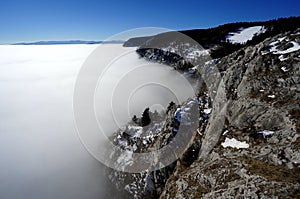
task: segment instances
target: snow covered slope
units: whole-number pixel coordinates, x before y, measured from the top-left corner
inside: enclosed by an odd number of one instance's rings
[[[233,33],[229,33],[228,37],[227,35],[227,40],[232,43],[238,43],[243,44],[250,40],[254,37],[255,33],[257,35],[265,32],[267,30],[262,26],[253,26],[255,27],[250,27],[245,29],[241,28],[239,32]]]

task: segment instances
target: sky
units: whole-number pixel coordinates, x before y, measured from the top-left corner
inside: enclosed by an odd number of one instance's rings
[[[256,0],[249,1],[235,0],[228,1],[222,0],[218,1],[214,0],[205,1],[197,0],[186,1],[170,0],[148,0],[148,1],[136,0],[70,0],[0,0],[0,44],[47,40],[70,40],[74,39],[87,40],[104,40],[109,37],[120,32],[135,28],[148,27],[159,27],[177,30],[212,27],[230,22],[249,21],[262,21],[281,17],[300,16],[300,4],[299,0],[286,0],[282,1]]]

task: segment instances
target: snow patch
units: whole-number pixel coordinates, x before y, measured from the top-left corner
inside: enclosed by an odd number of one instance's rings
[[[253,26],[255,27],[251,27],[244,29],[243,28],[240,32],[234,33],[229,33],[229,35],[227,37],[228,41],[232,43],[238,43],[243,44],[250,40],[256,35],[258,35],[265,32],[267,30],[262,26]]]
[[[281,42],[287,37],[285,36],[283,37],[278,39],[279,42]]]
[[[268,98],[270,98],[274,99],[275,97],[275,95],[268,95]]]
[[[206,114],[210,114],[212,110],[211,108],[207,108],[209,109],[204,109],[204,113]]]
[[[282,66],[281,69],[283,72],[288,72],[289,70],[289,68],[288,70],[286,66]]]
[[[283,61],[288,60],[288,57],[285,58],[284,55],[281,55],[278,57],[280,61]],[[286,72],[285,70],[284,72]]]
[[[273,41],[275,42],[271,42],[270,45],[270,46],[274,46],[280,42],[278,41]]]
[[[245,142],[247,141],[240,142],[242,141],[239,141],[234,138],[231,139],[227,138],[226,138],[224,142],[221,144],[224,148],[229,147],[240,149],[241,148],[248,148],[249,146],[250,145]]]
[[[274,131],[265,130],[258,132],[258,133],[262,134],[265,139],[266,137],[266,136],[274,134]]]
[[[230,131],[226,130],[221,134],[223,135],[225,135]]]
[[[278,47],[274,45],[270,50],[270,52],[272,52],[274,54],[279,54],[281,55],[290,53],[300,50],[300,46],[299,43],[293,41],[291,42],[293,45],[293,47],[291,47],[285,50],[281,51],[276,48]]]

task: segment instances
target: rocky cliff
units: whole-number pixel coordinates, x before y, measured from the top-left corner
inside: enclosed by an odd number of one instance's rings
[[[147,48],[142,54],[149,60],[160,61],[164,60],[166,64],[173,65],[177,69],[197,74],[193,78],[200,78],[199,74],[209,68],[209,64],[214,64],[220,73],[221,79],[218,83],[209,88],[200,84],[198,93],[194,98],[180,105],[170,104],[165,115],[161,116],[149,126],[143,128],[139,123],[134,122],[118,132],[113,139],[115,143],[127,150],[126,154],[111,154],[117,158],[116,163],[123,167],[130,165],[130,159],[128,153],[138,152],[162,148],[172,141],[177,134],[178,127],[186,125],[191,121],[195,121],[193,117],[197,117],[195,128],[190,128],[184,133],[190,140],[184,150],[174,162],[158,170],[134,174],[118,171],[109,171],[110,179],[117,184],[119,190],[127,193],[129,198],[264,198],[299,198],[300,181],[300,37],[300,28],[267,38],[261,42],[251,45],[247,45],[224,57],[206,62],[196,67],[188,60],[182,65],[178,65],[181,61],[180,56],[170,61],[167,57],[175,57],[170,53],[165,53]],[[197,113],[189,112],[191,107],[197,107]],[[178,115],[187,117],[185,120],[179,119]]]
[[[223,79],[226,96],[222,103],[228,107],[224,115],[225,124],[222,128],[215,128],[211,132],[209,127],[215,125],[214,119],[220,112],[213,112],[203,136],[199,157],[191,166],[176,174],[172,175],[167,182],[163,193],[159,198],[275,198],[299,198],[300,182],[300,108],[299,104],[300,96],[300,31],[296,30],[267,39],[257,45],[245,48],[219,60],[217,65],[224,73]]]

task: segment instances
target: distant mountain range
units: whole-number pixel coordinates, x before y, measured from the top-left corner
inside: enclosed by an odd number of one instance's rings
[[[45,41],[31,42],[27,42],[15,43],[11,45],[53,45],[70,44],[100,44],[104,43],[109,44],[120,44],[125,42],[120,40],[104,41],[93,41],[75,40],[70,40],[68,41]]]

